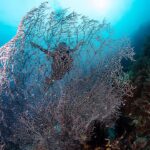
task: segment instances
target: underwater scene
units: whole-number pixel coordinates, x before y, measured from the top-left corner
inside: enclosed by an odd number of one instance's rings
[[[0,3],[0,150],[150,150],[150,0],[81,0],[29,0],[23,1],[17,0],[9,1],[1,0]]]

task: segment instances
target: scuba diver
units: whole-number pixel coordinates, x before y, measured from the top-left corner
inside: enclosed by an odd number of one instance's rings
[[[31,45],[36,48],[37,48],[46,54],[49,59],[51,57],[53,59],[52,64],[52,73],[51,77],[46,77],[46,82],[48,85],[53,83],[55,80],[59,80],[63,78],[66,73],[70,71],[73,64],[73,59],[71,55],[73,53],[80,48],[81,44],[82,46],[84,42],[82,41],[78,43],[75,47],[76,48],[70,49],[70,47],[64,42],[59,43],[57,47],[53,50],[55,51],[49,51],[48,49],[44,49],[44,48],[40,46],[35,43],[31,42]]]

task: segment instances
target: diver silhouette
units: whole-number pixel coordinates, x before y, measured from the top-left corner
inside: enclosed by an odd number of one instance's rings
[[[44,48],[33,42],[31,42],[31,45],[36,48],[37,48],[46,54],[48,57],[49,58],[51,57],[53,59],[52,64],[52,73],[51,77],[46,77],[46,82],[48,85],[52,83],[56,80],[59,80],[63,78],[66,73],[70,71],[73,64],[73,59],[71,55],[73,53],[80,48],[81,44],[82,46],[84,42],[82,41],[78,43],[75,47],[76,48],[70,49],[70,47],[64,42],[59,43],[57,47],[52,51],[48,51],[50,50]]]

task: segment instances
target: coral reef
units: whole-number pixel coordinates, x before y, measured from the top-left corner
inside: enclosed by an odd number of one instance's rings
[[[24,17],[19,26],[17,35],[7,44],[0,48],[0,90],[1,134],[2,136],[0,145],[2,150],[10,149],[33,150],[75,150],[85,148],[92,140],[96,136],[97,129],[100,135],[95,140],[100,140],[100,143],[94,143],[93,150],[98,146],[106,145],[102,143],[107,142],[107,147],[109,147],[109,140],[106,142],[105,137],[105,128],[112,127],[119,114],[119,110],[124,101],[125,97],[130,97],[134,88],[130,82],[128,74],[123,71],[123,67],[121,63],[122,59],[128,59],[133,60],[134,51],[128,40],[121,39],[117,40],[112,39],[110,27],[106,22],[99,23],[99,22],[80,15],[74,12],[70,13],[66,10],[58,12],[54,12],[48,7],[47,3],[42,3],[39,7],[32,10]],[[60,43],[65,42],[72,49],[78,45],[78,43],[83,42],[76,52],[72,54],[73,63],[71,68],[60,78],[54,81],[50,86],[45,83],[46,77],[52,74],[52,69],[51,67],[53,59],[45,57],[45,54],[41,52],[37,46],[33,46],[32,42],[36,43],[46,49],[48,53],[54,52]]]
[[[149,56],[150,48],[150,41],[149,37],[148,37],[143,44],[143,46],[140,50],[141,54],[137,56],[137,61],[133,62],[131,66],[129,66],[129,74],[132,81],[132,84],[136,87],[134,91],[133,92],[133,97],[127,98],[126,97],[126,101],[125,106],[122,107],[122,115],[130,118],[129,122],[126,120],[129,124],[127,125],[131,125],[127,128],[132,130],[129,131],[127,130],[123,130],[123,131],[118,138],[113,141],[112,142],[112,149],[119,150],[124,150],[128,149],[135,150],[142,150],[140,149],[146,150],[150,149],[150,129],[149,131],[150,123],[150,73],[149,71],[150,67],[150,54]],[[124,123],[123,127],[127,126]]]

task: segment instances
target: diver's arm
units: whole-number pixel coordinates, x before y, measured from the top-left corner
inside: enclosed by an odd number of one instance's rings
[[[51,56],[53,55],[52,52],[48,51],[48,50],[43,48],[37,44],[33,42],[30,42],[33,47],[36,48],[37,48],[46,54],[46,55]]]
[[[78,50],[80,47],[81,46],[84,44],[84,41],[80,41],[75,47],[76,48],[71,49],[70,53],[71,52],[74,52]]]

